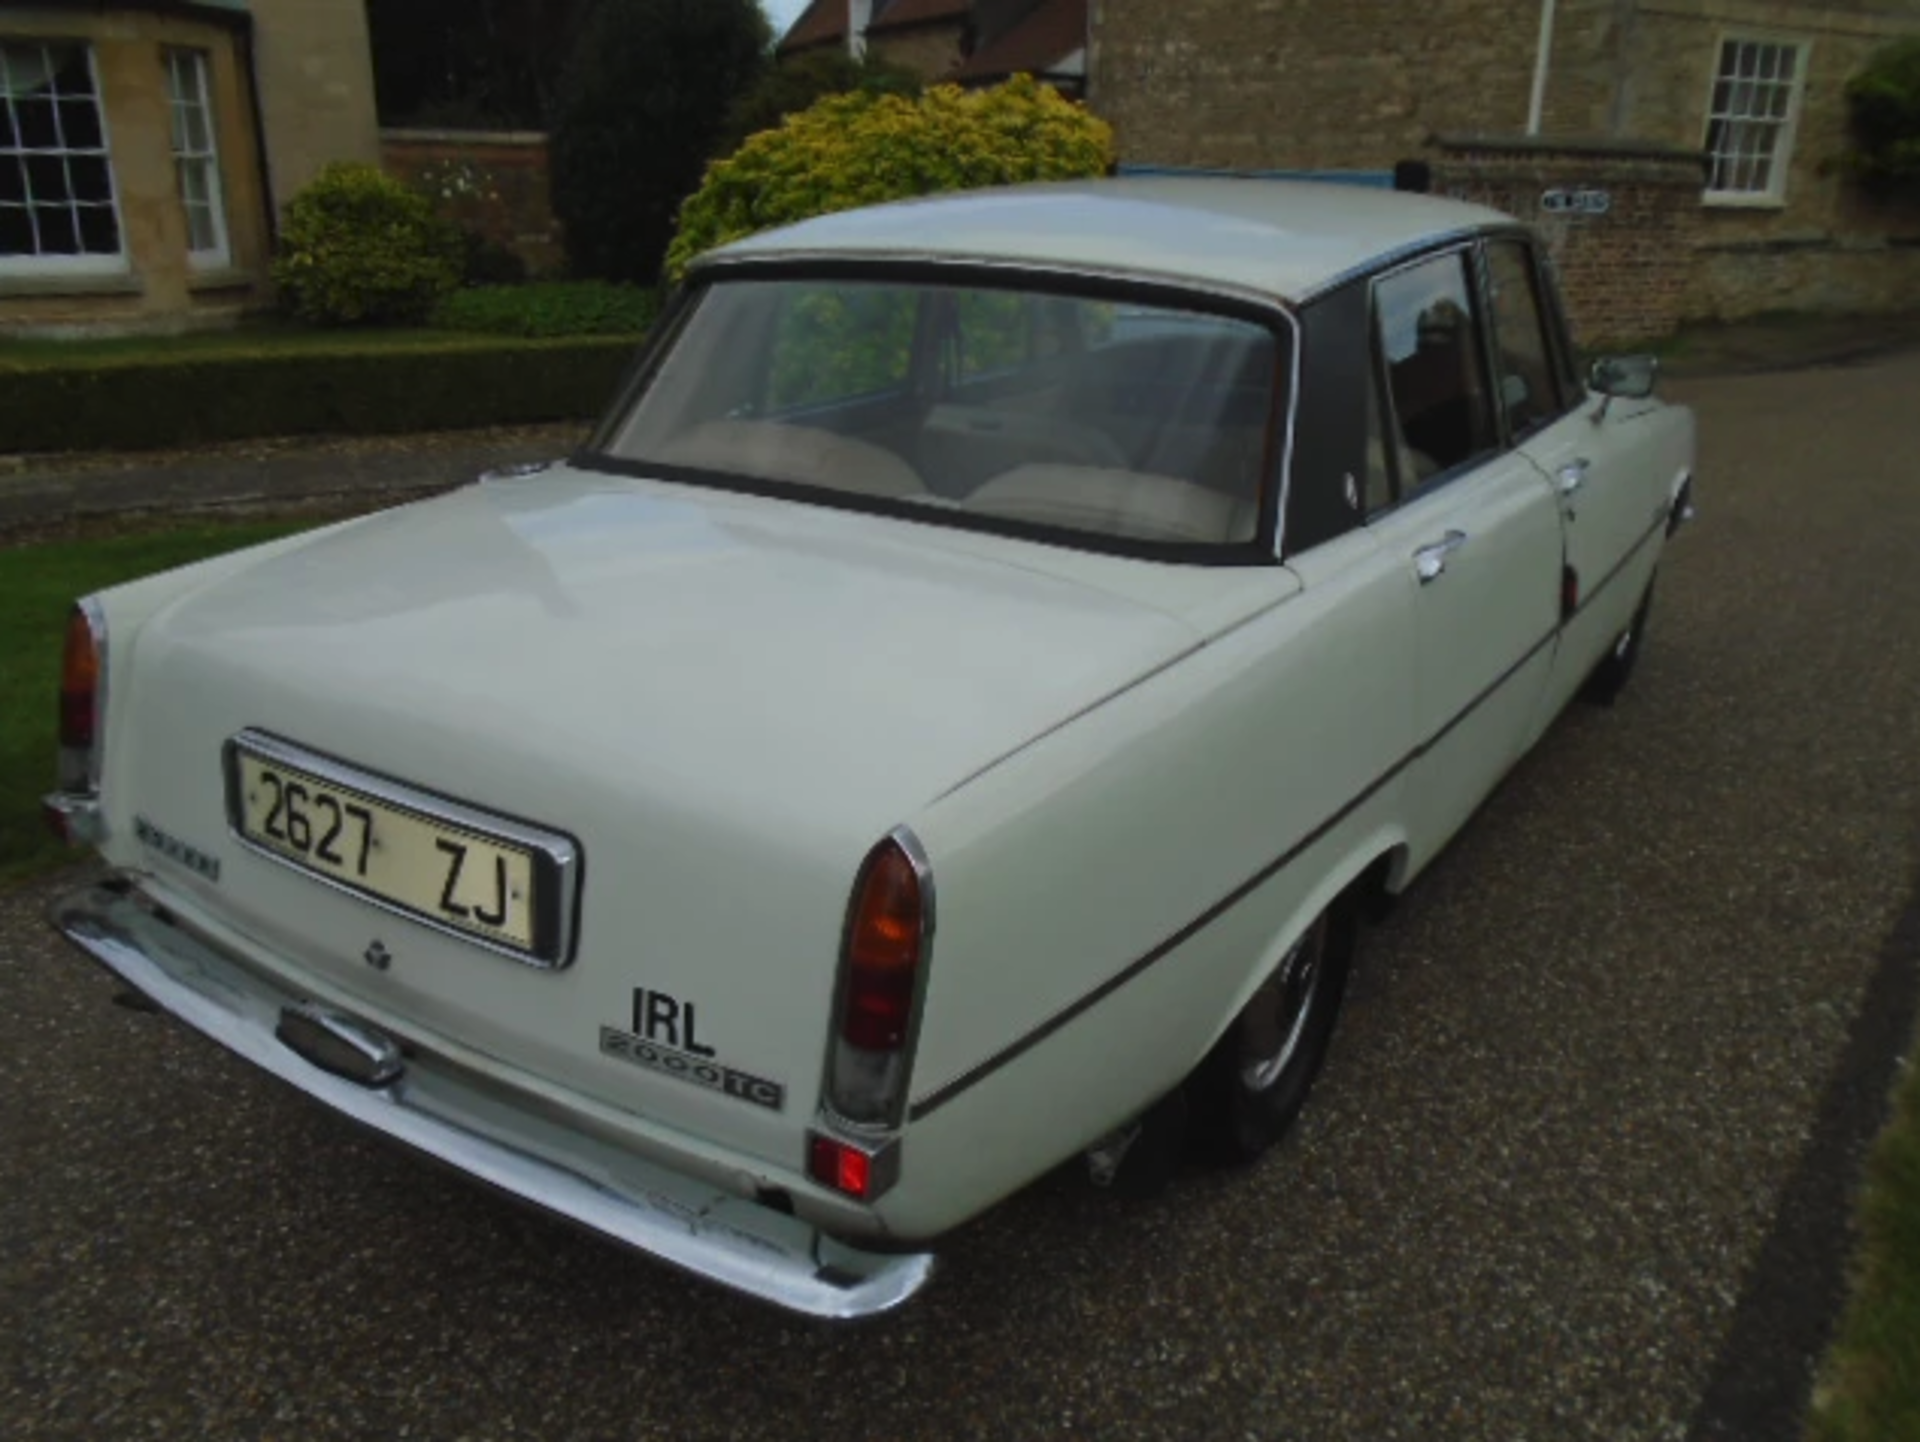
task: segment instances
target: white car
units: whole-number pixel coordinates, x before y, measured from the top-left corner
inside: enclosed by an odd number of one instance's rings
[[[1583,381],[1537,240],[1499,213],[1423,196],[1297,183],[1167,178],[981,192],[830,216],[723,248],[702,262],[591,442],[570,461],[155,577],[81,600],[68,636],[56,820],[114,870],[55,908],[58,928],[163,1009],[340,1112],[522,1198],[698,1274],[809,1314],[853,1317],[899,1304],[931,1275],[922,1244],[1082,1152],[1100,1181],[1152,1185],[1184,1137],[1241,1160],[1270,1147],[1300,1107],[1329,1044],[1359,916],[1417,874],[1576,691],[1609,697],[1633,668],[1665,539],[1690,508],[1692,417],[1651,397],[1651,361],[1604,361]]]

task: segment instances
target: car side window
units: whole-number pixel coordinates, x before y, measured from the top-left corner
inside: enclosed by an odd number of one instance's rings
[[[1572,338],[1555,264],[1550,253],[1536,249],[1533,254],[1540,296],[1562,396],[1568,407],[1581,403],[1587,392],[1582,370],[1580,353]]]
[[[1379,279],[1375,288],[1375,322],[1386,371],[1392,414],[1383,418],[1388,441],[1403,459],[1400,474],[1402,495],[1415,491],[1428,477],[1450,471],[1498,448],[1498,432],[1485,376],[1484,353],[1464,252],[1452,252],[1408,266]]]
[[[1554,353],[1536,283],[1529,247],[1522,241],[1493,241],[1486,246],[1486,278],[1496,357],[1497,393],[1510,435],[1517,440],[1558,417],[1565,409],[1554,362]]]

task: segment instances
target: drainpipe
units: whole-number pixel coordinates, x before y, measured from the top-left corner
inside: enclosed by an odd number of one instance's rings
[[[1536,136],[1540,133],[1550,62],[1556,6],[1556,0],[1542,0],[1542,4],[1535,65],[1532,81],[1526,132],[1529,137]]]
[[[872,16],[873,0],[847,0],[848,15],[847,48],[849,56],[855,60],[863,60],[866,50],[866,32]]]
[[[262,106],[257,58],[256,38],[251,14],[243,11],[238,14],[234,30],[235,58],[242,73],[252,139],[256,155],[261,201],[265,210],[265,233],[269,262],[279,247],[279,214],[273,189],[268,150],[268,137]]]

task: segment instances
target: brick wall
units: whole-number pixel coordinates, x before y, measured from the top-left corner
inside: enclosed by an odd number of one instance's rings
[[[1529,223],[1544,237],[1558,269],[1576,337],[1586,345],[1646,340],[1672,331],[1685,313],[1692,277],[1702,163],[1697,153],[1661,147],[1475,138],[1441,138],[1431,150],[1434,191],[1496,208]],[[1560,206],[1595,207],[1604,195],[1604,210]]]
[[[386,130],[381,132],[382,163],[388,171],[429,197],[442,217],[474,230],[519,255],[534,273],[559,269],[564,260],[559,227],[550,206],[547,136],[533,132],[476,132],[441,130]]]

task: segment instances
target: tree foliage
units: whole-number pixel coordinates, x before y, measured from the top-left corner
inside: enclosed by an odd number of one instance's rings
[[[763,69],[771,35],[757,0],[597,0],[580,26],[557,96],[551,142],[551,186],[554,211],[564,225],[570,262],[578,275],[648,284],[657,278],[680,204],[699,185],[703,168],[719,140],[726,109]]]
[[[1866,67],[1848,82],[1847,89],[1855,147],[1849,157],[1850,167],[1863,178],[1920,189],[1920,36],[1886,46],[1870,58]]]
[[[329,163],[284,209],[273,275],[287,309],[302,320],[326,325],[415,323],[424,319],[438,300],[460,282],[462,246],[457,230],[434,216],[425,198],[372,165],[347,162]]]
[[[667,259],[668,273],[677,280],[696,256],[711,248],[772,227],[867,204],[982,186],[1086,177],[1105,173],[1113,159],[1112,131],[1106,123],[1025,75],[997,87],[971,93],[950,85],[934,87],[917,99],[857,92],[829,97],[787,120],[780,129],[752,136],[730,157],[711,165],[699,190],[686,202]]]
[[[588,0],[366,0],[380,120],[385,125],[451,125],[490,128],[545,128],[549,122],[556,83],[574,30]]]
[[[887,62],[871,53],[861,59],[850,56],[842,49],[831,48],[778,59],[729,108],[715,155],[729,155],[750,136],[778,126],[790,115],[801,112],[829,95],[856,91],[916,98],[924,87],[916,72]]]

